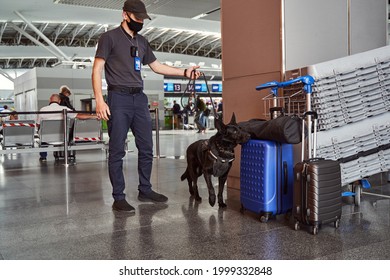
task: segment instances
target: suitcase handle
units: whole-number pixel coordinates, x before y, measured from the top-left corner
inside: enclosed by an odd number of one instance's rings
[[[313,116],[315,120],[316,118],[318,121],[318,113],[314,111],[306,111],[308,112],[304,112],[303,117],[305,120],[306,116],[310,115],[308,116]]]
[[[283,107],[272,107],[271,109],[270,107],[270,111],[271,119],[275,118],[274,117],[274,112],[280,112],[283,117],[285,114],[285,108]]]
[[[305,121],[307,117],[308,123],[308,140],[307,138],[308,144],[308,159],[317,157],[316,156],[316,152],[317,134],[317,126],[318,116],[317,112],[313,111],[307,111],[303,114],[302,121],[302,142],[301,157],[301,161],[304,161],[305,141]],[[311,134],[313,131],[313,141],[311,138]],[[313,124],[311,117],[314,119]]]
[[[283,191],[284,195],[287,195],[288,193],[288,170],[287,163],[285,160],[283,163],[283,172],[284,184]]]

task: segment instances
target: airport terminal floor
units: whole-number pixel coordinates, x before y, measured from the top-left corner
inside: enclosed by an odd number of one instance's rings
[[[293,222],[282,215],[265,223],[260,222],[258,216],[249,212],[240,213],[240,203],[239,192],[231,190],[224,193],[228,207],[224,210],[209,206],[206,185],[202,177],[199,182],[203,203],[197,203],[190,198],[186,182],[179,181],[186,167],[184,156],[186,147],[195,140],[212,136],[214,130],[203,134],[181,130],[177,131],[163,131],[160,136],[161,158],[154,160],[152,178],[154,189],[168,196],[170,200],[165,204],[142,203],[137,200],[137,157],[134,142],[130,140],[129,149],[135,149],[124,157],[124,169],[127,180],[126,192],[128,201],[136,208],[136,214],[129,215],[112,211],[111,187],[108,176],[106,156],[105,151],[77,151],[77,164],[66,168],[63,164],[56,164],[51,153],[46,163],[40,163],[38,154],[20,154],[0,155],[0,259],[9,260],[97,260],[125,259],[150,260],[210,260],[221,259],[226,260],[267,259],[271,260],[344,259],[350,260],[365,259],[390,259],[390,199],[363,193],[360,207],[354,205],[348,197],[344,199],[340,226],[337,230],[331,225],[323,225],[318,234],[313,235],[303,228],[297,231],[293,230]],[[365,191],[381,194],[390,194],[390,185],[384,176],[377,176],[371,180],[372,188]]]

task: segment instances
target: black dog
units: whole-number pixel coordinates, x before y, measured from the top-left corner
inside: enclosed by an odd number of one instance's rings
[[[226,180],[234,158],[234,149],[238,144],[242,144],[248,141],[251,136],[243,130],[237,125],[234,112],[230,123],[225,125],[220,118],[215,119],[215,127],[217,128],[218,132],[208,140],[199,140],[191,144],[187,149],[187,169],[181,177],[182,181],[187,179],[189,187],[189,191],[191,195],[195,195],[196,201],[201,201],[201,197],[199,195],[197,183],[198,178],[203,174],[206,182],[209,194],[209,204],[214,207],[216,200],[216,195],[212,184],[211,175],[218,177],[219,186],[218,193],[218,201],[219,207],[226,207],[226,205],[223,201],[223,191]]]

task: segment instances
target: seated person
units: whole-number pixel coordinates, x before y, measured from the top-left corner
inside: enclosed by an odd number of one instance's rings
[[[18,120],[18,116],[16,111],[11,111],[11,112],[7,119],[5,120]],[[0,124],[0,141],[3,137],[3,126],[1,121]]]
[[[0,123],[1,123],[6,120],[9,120],[10,119],[10,115],[8,114],[1,114],[0,117]],[[3,108],[4,109],[0,112],[3,113],[10,113],[11,111],[9,110],[7,105],[4,105]]]
[[[88,119],[97,119],[96,115],[87,114],[75,113],[69,108],[65,106],[60,106],[61,99],[59,95],[60,94],[52,94],[49,101],[50,102],[48,106],[45,106],[40,109],[40,112],[44,112],[57,111],[62,112],[65,108],[65,110],[69,111],[68,116],[69,118]],[[63,119],[63,114],[61,113],[50,113],[46,114],[40,114],[38,115],[36,123],[38,128],[39,129],[41,121],[44,120],[59,120]],[[47,158],[47,152],[41,152],[40,155],[40,161],[42,162],[46,162]]]
[[[18,120],[18,115],[16,111],[12,111],[10,114],[10,120]]]

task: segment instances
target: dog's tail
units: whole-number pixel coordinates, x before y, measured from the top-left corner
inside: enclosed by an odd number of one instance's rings
[[[188,178],[188,169],[186,169],[186,170],[181,176],[181,181],[183,181]]]

